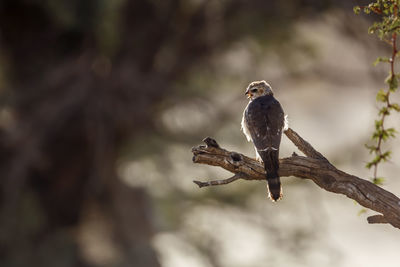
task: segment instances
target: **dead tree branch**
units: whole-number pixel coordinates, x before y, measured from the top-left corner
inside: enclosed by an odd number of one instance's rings
[[[339,170],[328,161],[322,154],[317,151],[306,141],[290,128],[284,134],[307,156],[300,156],[294,153],[291,157],[280,159],[280,168],[279,172],[280,176],[293,176],[305,179],[310,179],[320,187],[330,192],[343,194],[357,202],[364,207],[371,209],[379,213],[379,215],[369,216],[368,223],[388,223],[395,227],[400,229],[400,199],[393,194],[364,179],[351,175]],[[204,141],[207,145],[202,145],[192,148],[193,155],[193,162],[203,164],[221,167],[235,174],[233,177],[224,180],[220,180],[205,182],[193,181],[200,187],[228,184],[239,179],[250,180],[265,180],[265,171],[262,165],[254,159],[239,153],[226,150],[220,147],[214,139],[207,137]]]

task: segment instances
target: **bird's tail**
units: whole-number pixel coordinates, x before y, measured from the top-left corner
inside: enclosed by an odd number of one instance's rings
[[[271,200],[275,202],[276,201],[280,200],[282,197],[282,191],[281,180],[278,173],[279,167],[279,162],[276,160],[271,160],[272,161],[268,161],[264,162],[264,166],[267,173],[266,178],[267,176],[268,188],[268,195]]]
[[[274,150],[272,149],[268,151],[263,151],[260,155],[262,158],[264,163],[264,167],[266,172],[266,178],[268,185],[269,198],[274,202],[280,200],[282,197],[282,191],[280,179],[278,172],[279,170],[279,151],[278,149]]]
[[[267,173],[267,179],[269,194],[270,199],[275,202],[276,201],[280,200],[282,197],[282,189],[280,179],[277,173],[278,172],[270,172],[272,173]]]

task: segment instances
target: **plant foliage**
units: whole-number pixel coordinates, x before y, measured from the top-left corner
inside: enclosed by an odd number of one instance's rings
[[[397,47],[397,41],[400,30],[399,5],[400,0],[377,0],[365,6],[354,6],[354,12],[358,15],[361,11],[366,14],[375,13],[380,21],[376,21],[368,28],[368,33],[377,35],[380,39],[388,44],[393,48],[390,57],[378,57],[374,63],[376,65],[382,62],[389,64],[389,74],[385,81],[387,85],[386,89],[380,89],[377,93],[376,100],[380,105],[378,113],[378,118],[375,122],[375,129],[371,137],[372,144],[364,145],[374,157],[365,165],[369,169],[373,168],[373,176],[372,181],[376,184],[383,184],[383,177],[379,177],[377,172],[379,164],[390,159],[391,154],[391,150],[384,150],[382,144],[390,139],[395,137],[397,133],[396,129],[387,127],[386,122],[387,117],[394,112],[399,112],[400,108],[399,104],[391,102],[390,96],[398,90],[398,81],[400,77],[400,73],[396,73],[395,68],[395,62],[399,54]]]

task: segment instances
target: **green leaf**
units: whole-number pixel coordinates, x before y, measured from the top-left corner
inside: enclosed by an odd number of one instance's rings
[[[381,62],[385,62],[389,63],[390,61],[390,59],[386,57],[378,57],[373,63],[374,67],[375,66]]]
[[[389,136],[394,138],[395,136],[398,132],[393,128],[390,128],[386,130],[386,131]]]
[[[366,163],[365,167],[368,169],[372,169],[370,168],[376,164],[371,163],[373,162],[369,162],[367,163]]]
[[[385,178],[383,177],[377,177],[373,179],[373,183],[377,185],[383,185]]]
[[[394,32],[398,29],[400,25],[400,21],[396,18],[395,18],[390,26],[390,29],[389,30],[393,32]]]
[[[396,90],[398,86],[398,79],[397,75],[392,75],[390,72],[389,74],[385,80],[385,84],[386,83],[388,84],[391,91]]]
[[[390,72],[389,74],[385,79],[385,83],[388,84],[390,83],[390,78],[391,80],[392,76]]]
[[[361,10],[360,6],[354,6],[353,8],[353,12],[358,15],[359,14]]]
[[[383,30],[379,29],[378,30],[378,36],[380,40],[383,40],[385,36],[385,32]]]
[[[389,136],[387,132],[388,131],[383,130],[382,133],[382,140],[385,141],[389,138]]]
[[[389,7],[389,6],[387,2],[384,2],[383,5],[384,9],[390,8]]]
[[[384,9],[383,11],[384,15],[389,15],[389,10],[388,9]]]
[[[398,85],[398,79],[394,74],[390,80],[389,84],[390,88],[391,91],[395,91],[397,89]]]
[[[374,22],[368,29],[368,33],[371,34],[373,34],[375,31],[379,29],[381,24],[376,22]]]
[[[382,127],[383,123],[383,121],[381,120],[375,120],[375,128],[378,130]]]
[[[389,115],[390,115],[389,109],[387,107],[383,107],[380,109],[378,114],[381,115],[386,115],[384,116]]]
[[[381,136],[381,132],[379,131],[375,131],[372,136],[372,139],[378,141]]]
[[[376,155],[374,159],[371,161],[367,163],[366,164],[366,168],[370,169],[372,167],[379,164],[382,160],[383,160],[381,155]]]
[[[381,162],[382,160],[381,156],[379,155],[378,155],[370,162],[373,163],[375,165]]]
[[[377,146],[365,144],[365,146],[369,151],[370,154],[378,150]]]
[[[386,161],[389,159],[390,159],[391,155],[391,151],[387,151],[385,152],[381,155],[380,156],[381,160]]]
[[[368,210],[364,208],[362,209],[358,212],[358,216],[362,216],[361,215],[366,213],[367,211]]]
[[[385,89],[380,89],[377,94],[376,96],[376,100],[379,102],[386,102],[388,97],[388,93],[383,90]]]
[[[400,106],[396,103],[390,105],[390,109],[393,109],[398,112],[400,111]]]

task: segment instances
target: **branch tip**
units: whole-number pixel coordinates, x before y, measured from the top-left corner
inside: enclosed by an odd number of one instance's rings
[[[209,185],[208,184],[207,182],[203,182],[195,180],[193,180],[193,184],[194,183],[200,187],[198,188],[201,188]]]
[[[200,187],[200,188],[208,186],[212,186],[223,185],[231,183],[239,179],[245,179],[249,180],[250,177],[247,174],[240,172],[238,173],[237,173],[233,176],[229,178],[225,179],[217,180],[213,180],[206,182],[198,181],[196,180],[192,181]]]
[[[372,224],[385,223],[389,223],[383,215],[372,215],[374,216],[369,216],[367,219],[368,223]]]

